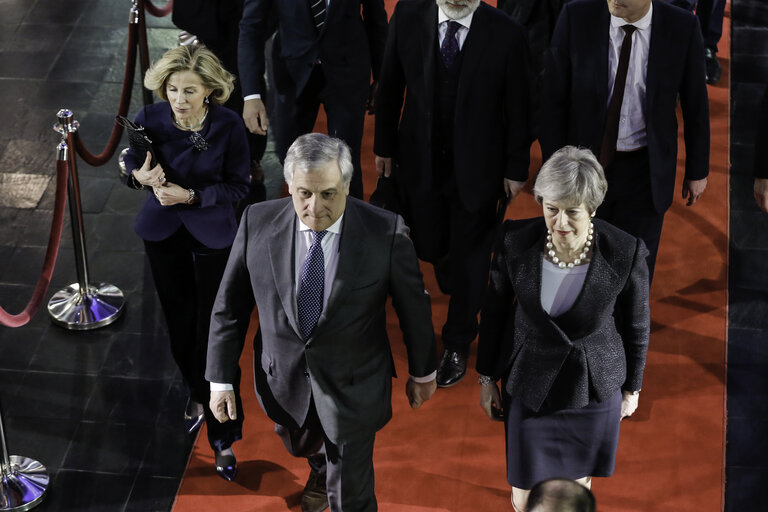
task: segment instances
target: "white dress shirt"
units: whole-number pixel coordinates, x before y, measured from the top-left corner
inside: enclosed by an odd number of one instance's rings
[[[632,35],[632,47],[620,117],[617,144],[617,151],[633,151],[647,146],[647,138],[644,105],[646,93],[646,80],[653,8],[652,3],[647,14],[632,24],[637,28]],[[621,48],[625,34],[621,27],[627,24],[622,18],[611,15],[610,32],[608,90],[613,92],[613,87]],[[609,104],[612,93],[607,100]]]

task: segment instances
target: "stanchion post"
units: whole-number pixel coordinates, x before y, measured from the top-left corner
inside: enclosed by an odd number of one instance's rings
[[[104,282],[94,286],[90,284],[81,200],[77,167],[77,156],[73,144],[79,124],[74,119],[73,113],[67,109],[62,109],[57,113],[58,123],[53,127],[63,137],[57,148],[57,159],[69,162],[68,198],[75,254],[76,270],[78,282],[70,285],[54,294],[48,304],[48,310],[54,323],[72,330],[88,330],[107,325],[116,320],[123,312],[125,303],[122,291],[113,285]]]
[[[146,21],[146,13],[143,0],[132,0],[134,5],[131,10],[132,13],[135,6],[138,11],[138,35],[137,39],[139,60],[140,64],[143,99],[143,104],[146,106],[152,104],[154,101],[151,91],[147,89],[143,86],[143,79],[149,67],[149,56]]]

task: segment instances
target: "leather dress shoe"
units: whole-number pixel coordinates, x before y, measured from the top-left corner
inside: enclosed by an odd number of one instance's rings
[[[706,82],[711,85],[716,84],[720,80],[722,72],[722,68],[717,58],[717,55],[715,50],[711,48],[706,48],[705,51],[706,78]]]
[[[192,434],[200,428],[205,419],[201,404],[200,404],[189,399],[185,408],[184,419],[185,428],[189,434]],[[197,410],[201,411],[197,414]],[[200,406],[199,409],[195,406]]]
[[[234,480],[237,473],[237,462],[234,454],[229,455],[225,455],[218,451],[214,451],[216,470],[219,476],[230,482]]]
[[[325,476],[312,469],[302,494],[301,505],[302,512],[321,512],[329,508]]]
[[[466,368],[467,358],[466,353],[444,350],[437,372],[437,386],[443,388],[453,386],[462,380],[466,374]]]

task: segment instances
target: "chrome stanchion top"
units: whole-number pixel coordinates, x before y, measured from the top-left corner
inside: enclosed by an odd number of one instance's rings
[[[140,13],[138,5],[138,0],[132,0],[132,6],[129,12],[129,24],[139,24],[139,19]]]

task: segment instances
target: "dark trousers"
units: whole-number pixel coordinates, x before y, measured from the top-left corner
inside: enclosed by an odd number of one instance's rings
[[[270,123],[274,131],[276,151],[282,163],[285,157],[288,149],[298,136],[312,132],[321,102],[327,115],[328,135],[345,141],[350,147],[354,171],[350,187],[350,195],[362,200],[363,190],[360,152],[365,118],[365,107],[368,91],[332,90],[326,86],[326,81],[321,65],[316,65],[305,88],[298,96],[292,91],[278,91],[275,101],[274,111],[275,123]]]
[[[206,364],[208,336],[211,312],[216,295],[226,264],[230,249],[210,249],[201,244],[182,226],[178,231],[165,240],[157,242],[143,241],[150,264],[154,281],[167,324],[172,354],[190,391],[190,398],[204,406],[209,442],[214,450],[224,450],[242,437],[243,410],[239,390],[239,375],[234,384],[238,414],[238,420],[220,423],[214,417],[208,406],[210,395],[209,385],[204,376]]]
[[[446,186],[428,192],[407,191],[408,201],[406,218],[418,257],[434,265],[436,277],[442,291],[450,296],[447,318],[442,330],[443,345],[446,350],[466,353],[477,334],[478,323],[477,318],[488,283],[488,276],[493,239],[498,224],[496,220],[496,204],[485,205],[479,211],[471,212],[463,208],[456,192],[453,178],[445,178]]]
[[[649,283],[652,279],[663,223],[664,212],[658,213],[653,203],[650,180],[649,158],[647,148],[632,152],[617,152],[614,162],[604,170],[608,181],[608,191],[604,202],[597,210],[596,216],[643,240],[649,251],[647,259],[649,271]]]
[[[375,438],[374,432],[353,442],[337,445],[330,441],[325,434],[315,408],[313,399],[304,426],[297,429],[290,429],[278,424],[275,425],[275,431],[280,437],[289,453],[297,457],[306,457],[312,469],[325,477],[331,512],[373,512],[378,510],[374,490],[373,450]]]

